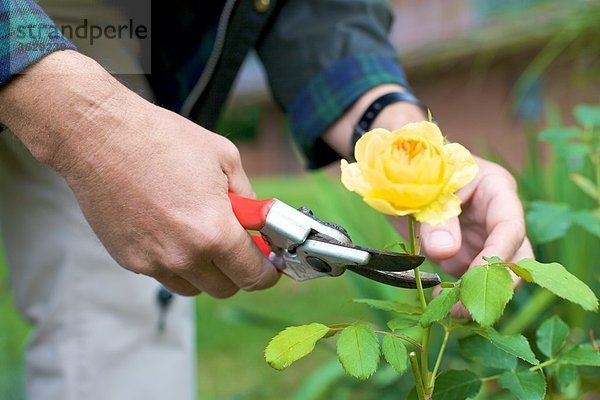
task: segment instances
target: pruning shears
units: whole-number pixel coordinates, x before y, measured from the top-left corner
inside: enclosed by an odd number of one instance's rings
[[[381,251],[355,245],[344,228],[336,224],[317,219],[309,209],[303,207],[296,209],[277,199],[256,200],[242,197],[230,192],[229,195],[234,213],[244,229],[261,232],[252,236],[255,243],[264,255],[270,259],[282,273],[297,281],[302,281],[325,276],[338,276],[348,270],[373,280],[396,287],[413,288],[417,287],[413,269],[422,264],[425,260],[424,256]],[[420,272],[423,287],[433,287],[441,282],[437,274]]]

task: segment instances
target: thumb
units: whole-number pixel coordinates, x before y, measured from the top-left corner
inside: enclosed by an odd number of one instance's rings
[[[420,230],[421,242],[426,254],[432,259],[438,261],[450,258],[456,255],[460,249],[462,240],[459,219],[455,217],[442,224],[433,225],[422,223]]]
[[[235,171],[227,175],[229,190],[241,196],[248,198],[256,198],[256,194],[253,190],[249,180],[247,176],[241,167]]]
[[[241,196],[249,198],[255,198],[256,196],[253,190],[250,182],[243,168],[239,152],[233,145],[232,155],[225,161],[226,168],[223,169],[227,177],[229,190]]]

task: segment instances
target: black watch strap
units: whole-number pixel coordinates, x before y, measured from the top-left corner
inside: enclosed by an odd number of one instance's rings
[[[429,109],[422,103],[410,92],[392,92],[381,96],[374,101],[367,109],[355,126],[354,129],[351,142],[351,153],[354,158],[354,150],[356,143],[371,127],[374,121],[381,111],[388,105],[399,102],[407,102],[419,106],[427,114]]]

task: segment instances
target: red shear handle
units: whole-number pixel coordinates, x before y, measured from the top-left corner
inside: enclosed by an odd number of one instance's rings
[[[268,258],[271,252],[271,249],[267,242],[266,242],[260,234],[252,234],[251,237],[258,248],[264,256]]]
[[[251,199],[240,196],[229,191],[229,195],[232,205],[233,211],[241,225],[246,229],[255,230],[260,230],[264,227],[268,213],[275,202],[275,199],[259,200]]]
[[[260,230],[264,227],[268,213],[275,202],[275,199],[259,200],[251,199],[240,196],[229,191],[229,196],[232,206],[233,211],[241,225],[246,229],[255,230]],[[264,255],[268,257],[271,251],[270,247],[264,240],[261,235],[252,235],[252,238],[257,246]]]

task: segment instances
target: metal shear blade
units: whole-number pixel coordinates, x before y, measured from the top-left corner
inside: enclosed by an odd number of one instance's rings
[[[313,216],[309,209],[302,208],[298,210],[276,199],[262,200],[248,199],[229,193],[233,210],[241,225],[247,229],[260,231],[262,236],[254,236],[255,242],[267,257],[275,256],[281,261],[279,267],[283,273],[298,281],[302,281],[324,276],[339,276],[348,269],[367,278],[393,286],[416,289],[417,285],[412,270],[422,264],[425,258],[421,256],[387,252],[354,245],[345,229],[336,224],[322,221]],[[438,285],[440,281],[438,274],[420,273],[424,288]]]
[[[421,256],[381,251],[351,244],[340,243],[323,235],[317,234],[310,236],[304,245],[299,246],[299,250],[304,253],[308,264],[319,272],[333,272],[338,266],[342,273],[346,269],[373,280],[392,286],[407,288],[416,288],[417,284],[413,270],[424,262],[425,257]],[[432,287],[438,285],[441,281],[438,275],[434,273],[421,272],[420,275],[423,287]]]

